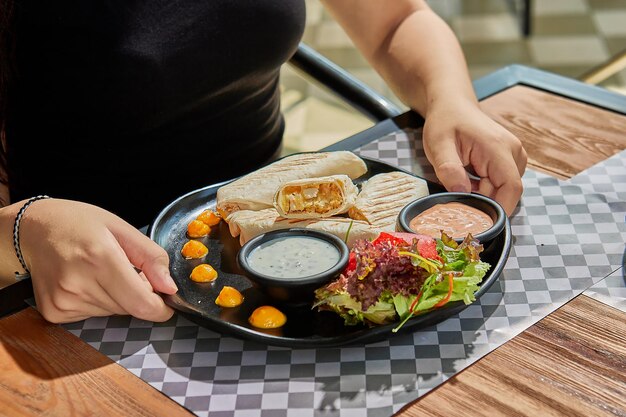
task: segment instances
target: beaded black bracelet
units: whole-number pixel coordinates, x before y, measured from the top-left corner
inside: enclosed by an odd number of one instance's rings
[[[13,242],[16,255],[25,273],[20,273],[16,271],[15,274],[16,280],[21,280],[30,277],[30,272],[26,265],[21,251],[19,235],[20,230],[20,226],[21,220],[26,210],[30,205],[36,201],[51,198],[46,195],[38,195],[27,200],[17,213],[14,223],[13,230]]]

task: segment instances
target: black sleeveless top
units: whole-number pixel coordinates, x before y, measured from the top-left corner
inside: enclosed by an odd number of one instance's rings
[[[278,89],[279,67],[295,52],[304,28],[304,0],[154,0],[68,1],[16,0],[17,78],[9,93],[9,111],[7,125],[7,151],[11,197],[13,201],[43,193],[56,197],[75,199],[92,203],[114,212],[137,226],[148,224],[163,206],[185,192],[248,172],[276,155],[283,131]]]

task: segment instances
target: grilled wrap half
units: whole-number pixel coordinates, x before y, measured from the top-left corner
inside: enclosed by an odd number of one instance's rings
[[[270,231],[296,227],[308,228],[328,232],[342,239],[348,234],[347,244],[350,246],[358,239],[374,239],[380,234],[380,230],[362,221],[353,220],[348,218],[337,217],[318,219],[288,219],[281,217],[274,208],[257,211],[243,210],[232,213],[227,219],[230,232],[233,237],[239,236],[241,245],[245,244],[249,240],[259,235]]]
[[[426,181],[411,175],[397,171],[375,175],[364,183],[354,205],[348,212],[350,218],[364,221],[377,228],[387,231],[392,231],[396,230],[397,217],[402,208],[412,201],[429,194],[428,187]]]
[[[274,198],[279,186],[290,181],[301,179],[343,174],[355,179],[367,172],[367,168],[363,160],[351,152],[345,151],[335,152],[304,153],[289,156],[257,170],[234,181],[220,188],[217,193],[217,208],[223,218],[238,210],[259,210],[273,207]]]
[[[274,207],[282,217],[294,219],[323,218],[347,212],[355,203],[358,193],[358,189],[347,175],[335,175],[325,177],[304,179],[287,182],[279,187],[274,199]]]

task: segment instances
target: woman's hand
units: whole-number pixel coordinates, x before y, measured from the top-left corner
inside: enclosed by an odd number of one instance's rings
[[[95,316],[122,315],[129,314],[143,320],[164,321],[170,318],[173,312],[154,291],[173,295],[177,288],[169,273],[169,262],[167,252],[136,229],[118,217],[93,205],[61,199],[40,200],[29,207],[24,216],[20,228],[20,240],[23,256],[31,274],[38,309],[47,320],[58,323],[76,321]],[[134,267],[140,269],[139,274]]]
[[[527,155],[520,141],[512,134],[482,112],[477,104],[460,100],[434,104],[428,111],[423,132],[423,140],[426,156],[433,165],[437,176],[448,191],[470,192],[474,191],[499,201],[509,216],[513,212],[521,196],[523,189],[521,179],[527,163]],[[466,168],[481,179],[477,182],[470,180]]]
[[[424,141],[426,155],[435,168],[437,176],[448,190],[469,192],[473,188],[464,167],[472,169],[481,179],[474,190],[496,199],[510,216],[521,196],[522,190],[521,176],[525,169],[527,156],[518,139],[484,114],[479,109],[462,50],[454,34],[444,21],[435,14],[424,0],[397,0],[385,2],[374,0],[323,0],[324,4],[343,27],[365,57],[386,81],[400,99],[412,109],[425,116]]]

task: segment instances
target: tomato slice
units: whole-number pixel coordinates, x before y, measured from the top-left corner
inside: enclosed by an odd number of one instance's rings
[[[412,233],[404,232],[389,232],[388,234],[393,236],[397,238],[403,239],[407,243],[411,244],[413,243],[413,239],[417,239],[419,241],[423,240],[434,241],[434,239],[428,235]]]
[[[377,245],[384,242],[390,242],[392,245],[397,246],[402,245],[402,246],[406,245],[407,241],[400,237],[396,237],[391,233],[385,232],[381,232],[377,238],[372,242],[375,245]]]
[[[389,241],[395,246],[406,246],[407,243],[412,244],[414,239],[417,239],[417,249],[420,256],[429,259],[433,259],[441,261],[436,248],[436,242],[434,238],[426,235],[401,232],[381,232],[377,238],[377,239],[372,242],[375,246],[380,243]]]
[[[348,276],[351,272],[356,270],[357,262],[356,255],[353,251],[349,253],[349,258],[347,266],[345,272]]]
[[[436,242],[432,238],[428,240],[426,239],[422,239],[418,240],[417,247],[420,256],[429,259],[441,260],[438,254],[436,247]]]

